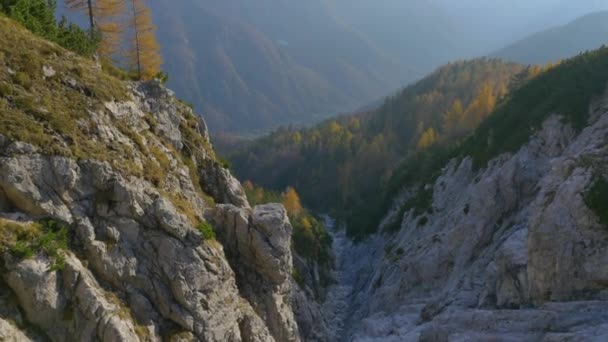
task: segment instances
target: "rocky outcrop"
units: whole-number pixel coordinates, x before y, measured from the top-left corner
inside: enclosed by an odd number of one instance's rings
[[[291,281],[292,261],[290,241],[292,230],[285,209],[280,205],[265,205],[256,207],[252,210],[235,207],[231,205],[218,205],[214,211],[212,221],[218,226],[225,227],[219,233],[219,239],[224,244],[228,258],[236,271],[238,287],[247,299],[253,304],[255,311],[269,323],[269,328],[276,341],[295,341],[299,339],[297,327],[291,307],[292,285]]]
[[[556,115],[550,117],[528,143],[515,153],[500,155],[479,171],[473,168],[471,159],[451,160],[435,183],[425,186],[434,191],[432,209],[417,216],[412,211],[405,212],[399,233],[377,235],[347,251],[349,259],[358,261],[346,267],[354,278],[349,313],[346,318],[344,339],[389,341],[508,340],[526,341],[601,340],[606,338],[608,319],[602,307],[608,304],[608,284],[605,263],[607,259],[608,233],[585,203],[583,196],[597,175],[605,174],[608,169],[608,110],[601,101],[592,106],[592,122],[579,134]],[[400,201],[405,201],[412,192],[406,188]]]
[[[36,252],[32,258],[21,258],[4,249],[2,259],[3,268],[1,288],[15,299],[25,325],[32,325],[52,340],[155,341],[165,340],[238,341],[299,341],[299,331],[292,312],[291,249],[291,226],[281,205],[250,208],[239,183],[213,159],[204,122],[193,117],[189,110],[174,99],[171,93],[156,82],[131,85],[131,100],[109,102],[101,109],[89,112],[89,119],[94,125],[93,137],[102,146],[119,142],[125,152],[124,159],[109,161],[48,154],[41,147],[0,136],[0,216],[15,224],[49,218],[69,227],[69,250],[65,251],[65,265],[56,270],[45,251]],[[9,322],[14,317],[0,314],[3,339],[26,340],[27,328]],[[211,220],[219,241],[209,239],[197,227],[205,221],[205,216]],[[146,177],[146,168],[156,165],[162,177]],[[117,165],[143,166],[144,176]],[[197,146],[196,153],[188,149],[194,139],[208,146]],[[118,126],[118,122],[128,124],[130,131]],[[214,206],[213,201],[230,204]]]

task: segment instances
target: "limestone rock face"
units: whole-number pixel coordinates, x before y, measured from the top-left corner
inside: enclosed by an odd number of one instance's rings
[[[245,296],[253,305],[257,313],[267,321],[271,333],[277,341],[295,341],[299,340],[298,330],[291,306],[291,302],[293,285],[291,281],[292,258],[291,253],[290,238],[292,231],[285,209],[280,205],[268,205],[256,206],[253,210],[227,205],[218,205],[213,214],[211,220],[218,226],[226,227],[220,233],[220,240],[224,246],[229,260],[236,272],[238,286]]]
[[[0,309],[0,340],[35,340],[40,337],[27,329],[31,326],[51,340],[94,341],[300,341],[300,334],[291,308],[295,289],[292,283],[291,227],[284,208],[279,205],[262,206],[251,209],[238,182],[215,161],[204,121],[195,118],[188,108],[178,102],[169,91],[156,82],[131,84],[130,101],[107,102],[104,107],[89,113],[89,120],[95,125],[92,133],[100,146],[119,142],[125,152],[124,159],[108,161],[42,153],[42,148],[0,136],[0,218],[16,224],[52,218],[69,229],[69,250],[63,251],[66,263],[59,269],[52,268],[52,258],[43,251],[36,251],[31,258],[18,257],[8,250],[0,248],[1,262],[0,299],[9,298],[15,310]],[[206,240],[198,227],[208,217],[220,240]],[[118,126],[118,122],[127,124],[131,131]],[[192,150],[193,140],[203,145]],[[143,175],[129,170],[143,169]]]

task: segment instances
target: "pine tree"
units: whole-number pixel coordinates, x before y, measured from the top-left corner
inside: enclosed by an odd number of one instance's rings
[[[162,59],[160,53],[160,47],[156,39],[155,34],[156,28],[152,21],[151,13],[149,9],[142,0],[130,0],[128,25],[129,33],[129,49],[127,54],[127,58],[132,67],[137,73],[138,79],[150,79],[156,76],[161,70]]]

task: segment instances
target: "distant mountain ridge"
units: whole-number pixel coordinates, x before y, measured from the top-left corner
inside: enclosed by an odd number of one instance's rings
[[[450,29],[446,29],[445,18],[437,8],[427,4],[382,0],[382,4],[397,14],[382,21],[377,13],[368,13],[369,4],[361,1],[347,4],[343,1],[313,0],[302,2],[267,0],[249,2],[241,0],[213,1],[184,0],[176,3],[151,2],[166,63],[164,68],[170,73],[169,86],[176,90],[178,95],[205,113],[212,131],[226,131],[240,133],[262,133],[281,125],[293,124],[298,125],[314,123],[335,114],[350,111],[370,103],[422,76],[437,66],[459,56],[461,50],[455,42],[456,25],[449,24]],[[366,14],[382,25],[367,25],[360,14]],[[424,20],[402,20],[402,14],[413,18],[418,13],[424,13]],[[388,32],[404,32],[384,40]],[[430,53],[436,47],[441,47]]]
[[[565,25],[552,28],[539,32],[512,44],[492,54],[490,56],[528,64],[544,64],[549,62],[553,62],[573,56],[585,51],[598,48],[604,44],[608,43],[608,11],[602,11],[589,14],[579,18]]]

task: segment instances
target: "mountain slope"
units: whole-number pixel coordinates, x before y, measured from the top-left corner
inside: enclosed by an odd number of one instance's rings
[[[439,8],[427,2],[384,0],[378,2],[330,0],[290,1],[265,0],[252,2],[240,0],[216,1],[205,0],[201,1],[186,0],[178,3],[151,2],[170,79],[168,84],[176,90],[178,95],[206,112],[211,130],[250,133],[266,132],[281,125],[316,123],[328,117],[366,105],[427,74],[441,64],[473,54],[473,46],[479,47],[460,30],[460,26]]]
[[[596,49],[604,44],[608,43],[608,11],[589,14],[562,26],[553,28],[537,33],[504,48],[492,54],[492,56],[527,64],[544,64],[557,61],[574,56],[584,51]]]
[[[181,97],[208,113],[208,121],[212,129],[245,132],[261,131],[287,123],[303,124],[316,121],[338,112],[349,110],[396,87],[400,79],[399,75],[391,72],[397,68],[394,61],[383,55],[357,34],[326,16],[308,3],[297,6],[273,4],[260,2],[244,4],[235,12],[229,8],[237,2],[221,3],[184,1],[176,4],[159,2],[151,4],[160,28],[159,34],[167,69],[171,77],[169,83]],[[266,21],[263,15],[271,7],[279,20]],[[183,17],[196,19],[183,21]],[[314,26],[305,27],[314,21]],[[278,26],[269,28],[270,24]]]
[[[489,111],[497,99],[504,95],[513,77],[523,72],[528,73],[521,65],[486,59],[454,63],[443,67],[424,79],[386,100],[381,108],[373,112],[339,118],[325,122],[309,129],[280,129],[267,136],[248,143],[226,154],[231,161],[238,176],[277,190],[290,186],[295,186],[305,203],[312,208],[319,210],[332,210],[341,214],[341,218],[360,222],[361,227],[349,226],[349,232],[353,233],[369,224],[373,217],[366,209],[376,206],[378,191],[389,178],[397,163],[403,158],[417,151],[419,143],[426,132],[435,132],[437,143],[455,141],[472,130]],[[444,114],[452,109],[455,103],[460,103],[462,108],[455,122],[444,126]]]
[[[34,35],[7,18],[0,16],[0,167],[0,339],[76,341],[83,340],[136,341],[182,340],[221,341],[300,341],[300,333],[292,304],[294,296],[299,296],[298,309],[308,313],[304,318],[315,322],[314,306],[292,280],[291,224],[282,205],[249,206],[239,182],[216,160],[205,123],[156,81],[127,83],[109,76],[92,60],[82,58]]]
[[[358,290],[345,294],[355,299],[348,304],[351,314],[344,323],[349,339],[404,340],[509,340],[528,341],[551,340],[605,340],[608,336],[608,317],[605,312],[607,284],[604,263],[607,254],[608,228],[606,220],[608,153],[608,49],[604,48],[567,61],[543,73],[518,89],[458,148],[428,167],[414,159],[408,162],[410,175],[397,184],[399,190],[392,210],[385,210],[386,221],[395,220],[397,227],[392,230],[381,230],[362,243],[343,252],[351,262],[344,265],[350,287]],[[419,201],[421,192],[427,193],[424,201]]]

